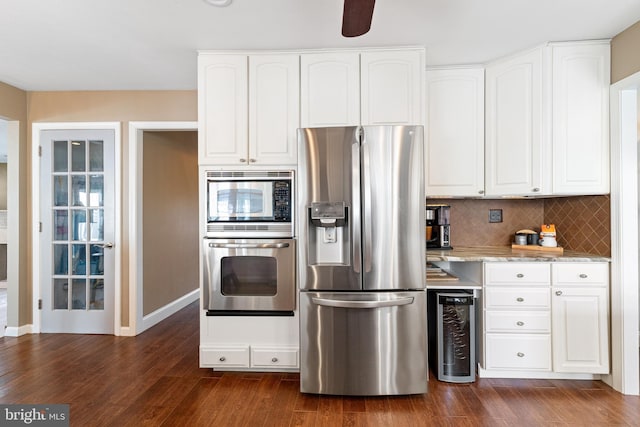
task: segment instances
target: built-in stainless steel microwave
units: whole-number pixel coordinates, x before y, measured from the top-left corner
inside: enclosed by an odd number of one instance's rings
[[[206,176],[206,237],[213,238],[233,238],[292,237],[294,233],[293,211],[294,175],[293,171],[207,171]]]

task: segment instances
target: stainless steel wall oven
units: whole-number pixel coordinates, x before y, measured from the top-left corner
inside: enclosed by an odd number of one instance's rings
[[[294,171],[205,171],[206,211],[206,228],[203,243],[203,306],[208,315],[238,316],[251,315],[293,315],[296,303],[296,248],[294,236],[294,214],[293,209]]]

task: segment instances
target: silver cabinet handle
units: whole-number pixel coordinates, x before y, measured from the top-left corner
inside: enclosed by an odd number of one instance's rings
[[[524,353],[520,352],[519,353],[518,351],[517,356],[521,358],[525,356]]]
[[[220,363],[221,362],[225,362],[226,361],[226,357],[222,356],[219,358]]]
[[[517,326],[524,326],[524,322],[520,321],[517,321]]]
[[[578,276],[583,279],[584,279],[588,277],[588,275],[583,273]]]
[[[278,358],[277,357],[274,357],[270,360],[274,363],[277,363],[278,362]]]
[[[114,244],[110,242],[106,242],[108,243],[99,244],[95,245],[103,248],[110,249],[114,247]]]
[[[485,191],[484,190],[480,190],[479,189],[478,194],[482,194],[481,195],[485,193]]]
[[[532,192],[539,192],[540,190],[540,188],[536,188],[538,187],[534,188],[533,187]]]
[[[242,158],[238,160],[242,163],[246,163],[248,161],[246,159]]]
[[[210,243],[207,245],[211,248],[239,249],[251,249],[255,248],[260,249],[269,249],[273,248],[278,249],[285,248],[289,247],[289,243]]]
[[[524,274],[520,273],[519,273],[515,276],[518,278],[523,278],[524,276]]]
[[[519,297],[515,299],[517,300],[515,301],[520,302],[524,302],[524,298],[520,297]]]
[[[562,291],[558,291],[560,290],[556,291],[555,293],[557,296],[561,296],[562,295]]]
[[[250,163],[255,163],[256,161],[257,160],[252,158],[250,159],[249,160]]]
[[[412,304],[415,298],[411,297],[407,297],[380,301],[359,301],[337,300],[313,297],[312,300],[316,305],[323,306],[341,308],[376,308],[398,306]]]

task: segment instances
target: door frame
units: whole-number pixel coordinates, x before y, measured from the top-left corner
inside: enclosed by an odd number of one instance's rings
[[[129,258],[129,327],[126,335],[136,336],[199,298],[199,289],[154,312],[144,316],[143,305],[143,238],[142,234],[143,226],[143,200],[141,196],[143,192],[143,135],[145,131],[198,131],[198,121],[131,121],[129,125],[129,172],[129,226],[128,230]]]
[[[611,207],[611,341],[611,375],[605,377],[605,381],[615,389],[625,394],[640,395],[639,343],[640,309],[638,282],[639,275],[638,248],[639,243],[638,172],[638,95],[640,91],[640,71],[612,85],[610,91]]]
[[[115,183],[114,194],[115,198],[114,211],[115,218],[114,241],[114,314],[114,335],[121,335],[121,308],[122,304],[121,297],[121,223],[122,219],[121,204],[122,191],[121,186],[121,122],[116,122],[44,122],[32,124],[32,162],[31,166],[32,172],[32,195],[31,199],[32,205],[32,287],[33,333],[41,333],[41,311],[38,307],[38,302],[41,296],[40,291],[40,264],[41,260],[40,235],[40,160],[39,149],[41,132],[51,130],[114,130],[114,161],[115,169],[114,173]]]

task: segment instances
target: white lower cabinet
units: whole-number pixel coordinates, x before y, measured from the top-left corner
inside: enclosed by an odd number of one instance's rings
[[[296,312],[294,316],[271,316],[263,317],[241,316],[206,316],[204,309],[200,317],[200,367],[218,370],[255,371],[280,371],[291,372],[299,370],[299,320]]]
[[[554,371],[562,372],[609,373],[609,312],[608,285],[609,265],[605,263],[586,265],[579,263],[553,265],[552,300],[553,353]]]
[[[296,369],[299,367],[298,348],[294,347],[255,347],[247,345],[248,346],[214,346],[210,347],[204,346],[200,346],[200,366],[223,370],[243,369],[257,368],[253,370],[261,370]]]
[[[542,377],[569,374],[605,374],[609,372],[609,263],[569,262],[546,263],[492,262],[484,264],[484,278],[483,357],[483,376]]]

